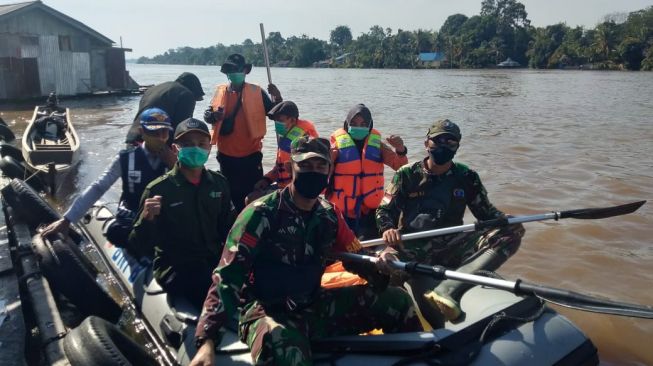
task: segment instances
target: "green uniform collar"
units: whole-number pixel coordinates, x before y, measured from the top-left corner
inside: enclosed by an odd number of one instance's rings
[[[170,177],[172,182],[178,187],[184,184],[191,184],[183,174],[180,168],[179,162],[177,162],[169,173],[168,173]],[[200,184],[207,182],[213,183],[213,176],[208,172],[206,168],[202,168],[202,173],[201,177]]]

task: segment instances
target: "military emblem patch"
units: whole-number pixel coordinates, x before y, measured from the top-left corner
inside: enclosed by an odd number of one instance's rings
[[[453,196],[456,198],[463,198],[465,197],[465,193],[463,189],[454,189],[453,192]]]

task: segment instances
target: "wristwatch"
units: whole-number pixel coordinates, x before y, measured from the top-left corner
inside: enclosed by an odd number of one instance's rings
[[[202,348],[200,347],[206,342],[207,338],[205,337],[196,337],[195,339],[195,343],[196,349]]]
[[[397,152],[395,153],[399,156],[405,156],[407,155],[407,151],[408,151],[406,146],[404,144],[404,151],[400,153],[401,152]]]

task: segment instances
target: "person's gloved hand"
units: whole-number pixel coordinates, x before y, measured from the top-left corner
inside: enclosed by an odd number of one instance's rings
[[[222,120],[224,117],[224,110],[222,107],[218,107],[218,109],[214,111],[212,106],[209,106],[205,111],[203,117],[205,122],[211,124],[213,124],[217,122]]]

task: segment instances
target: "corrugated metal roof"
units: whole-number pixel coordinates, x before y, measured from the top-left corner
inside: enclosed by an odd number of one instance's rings
[[[12,16],[34,8],[38,8],[48,13],[62,21],[86,33],[104,43],[113,44],[115,42],[82,23],[48,6],[39,1],[32,1],[28,2],[0,5],[0,19],[4,17]]]
[[[440,52],[426,53],[424,52],[419,54],[419,61],[427,62],[432,61],[441,61],[445,59],[445,57],[444,53]]]
[[[0,16],[7,14],[25,7],[37,2],[38,1],[31,1],[27,2],[10,4],[6,4],[0,5]]]

